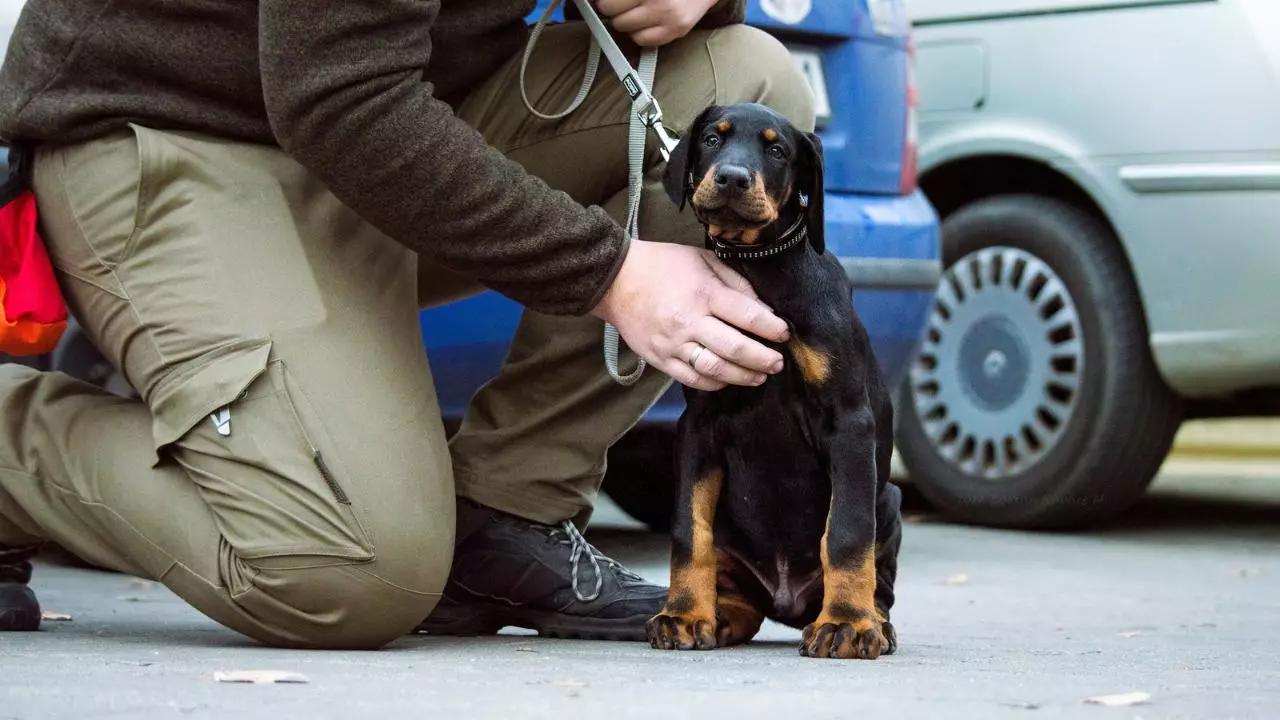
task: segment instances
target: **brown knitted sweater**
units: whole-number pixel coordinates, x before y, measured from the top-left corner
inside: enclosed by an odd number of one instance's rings
[[[153,127],[184,129],[279,146],[322,179],[343,202],[393,238],[534,309],[553,314],[584,314],[596,305],[616,273],[628,246],[625,231],[598,207],[583,207],[504,157],[453,114],[452,104],[522,49],[533,0],[27,0],[0,73],[0,137],[9,142],[62,142],[86,139],[133,122]],[[744,0],[724,0],[702,21],[704,26],[742,21]]]

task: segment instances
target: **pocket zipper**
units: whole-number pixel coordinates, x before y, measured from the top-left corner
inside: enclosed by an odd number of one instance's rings
[[[334,494],[338,502],[345,505],[351,505],[350,500],[331,473],[324,461],[320,452],[315,450],[313,457],[314,462],[319,471],[326,483]]]

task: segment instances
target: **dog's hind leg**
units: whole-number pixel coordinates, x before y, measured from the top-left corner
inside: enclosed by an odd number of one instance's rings
[[[882,629],[885,619],[876,608],[875,597],[877,586],[875,540],[877,532],[875,516],[877,476],[876,423],[872,412],[865,407],[840,414],[827,438],[831,481],[831,500],[826,530],[822,538],[823,604],[818,619],[804,628],[800,654],[811,657],[855,658],[874,659],[890,648]]]
[[[900,508],[902,493],[896,485],[889,483],[881,489],[876,508],[877,529],[876,534],[875,569],[876,575],[875,604],[884,621],[882,629],[888,643],[886,654],[892,654],[897,648],[896,630],[888,619],[895,600],[894,587],[896,581],[898,556],[901,544],[902,528]]]
[[[716,587],[717,565],[713,532],[715,511],[724,479],[724,470],[711,442],[709,429],[697,426],[692,411],[686,411],[677,428],[679,489],[672,531],[671,578],[667,601],[663,611],[646,622],[646,632],[652,648],[673,650],[712,649],[716,646]]]
[[[887,393],[882,393],[876,418],[876,468],[878,493],[876,507],[876,580],[875,603],[884,620],[883,631],[889,644],[888,654],[897,650],[896,630],[889,621],[890,613],[895,601],[894,587],[896,582],[898,558],[902,537],[901,503],[902,495],[900,488],[890,481],[893,446],[893,407],[887,397]]]
[[[722,550],[717,549],[718,566],[716,611],[717,621],[717,647],[725,647],[746,643],[758,633],[764,618],[764,612],[748,596],[747,585],[758,585],[759,580],[743,569],[735,558]]]

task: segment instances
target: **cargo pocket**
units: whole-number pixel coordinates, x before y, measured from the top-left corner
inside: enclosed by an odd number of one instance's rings
[[[179,387],[165,389],[162,401],[153,404],[158,459],[170,458],[185,468],[193,482],[199,485],[222,533],[237,556],[244,560],[289,556],[311,556],[298,565],[323,564],[322,558],[362,561],[374,558],[371,540],[355,514],[347,489],[307,427],[319,427],[316,417],[304,419],[310,410],[283,360],[268,360],[269,344],[259,352],[243,352],[210,364]]]

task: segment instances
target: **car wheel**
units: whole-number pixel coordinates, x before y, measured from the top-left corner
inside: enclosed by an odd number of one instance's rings
[[[670,530],[676,492],[676,477],[674,461],[674,432],[666,428],[642,428],[633,429],[609,450],[607,470],[602,489],[623,511],[655,532],[666,532]]]
[[[1080,526],[1109,520],[1140,497],[1163,463],[1181,420],[1181,402],[1160,377],[1150,353],[1147,329],[1135,285],[1116,238],[1098,218],[1072,205],[1045,197],[1005,196],[976,201],[947,217],[942,227],[946,269],[920,351],[904,385],[897,447],[911,480],[931,503],[958,520],[986,525],[1033,528]]]

